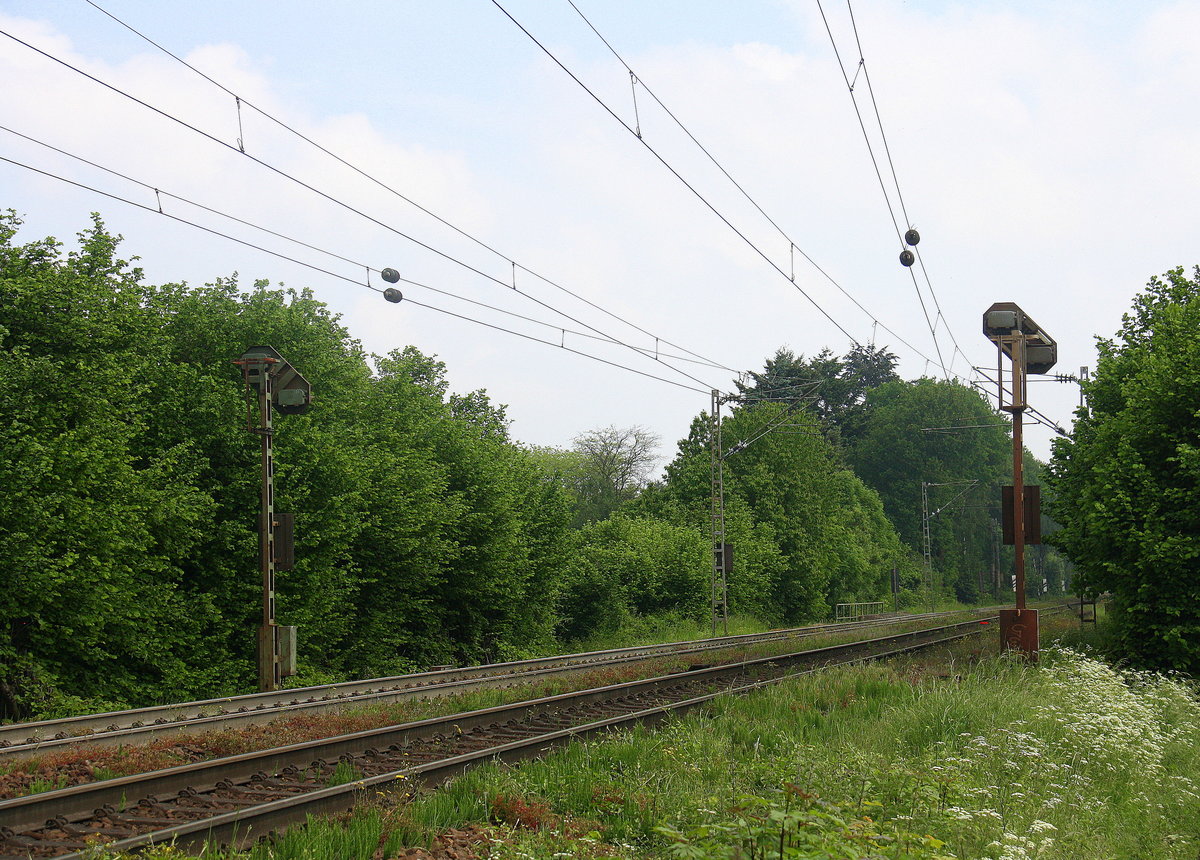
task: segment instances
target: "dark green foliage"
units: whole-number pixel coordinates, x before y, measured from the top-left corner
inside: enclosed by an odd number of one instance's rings
[[[710,585],[710,543],[699,530],[655,519],[617,515],[583,528],[562,588],[560,635],[569,642],[613,630],[630,617],[672,612],[699,620],[706,617]]]
[[[723,448],[732,452],[725,459],[728,538],[735,546],[735,571],[731,583],[731,611],[767,611],[770,620],[788,623],[829,616],[831,603],[879,598],[887,591],[892,563],[901,555],[901,547],[876,495],[842,465],[837,450],[825,439],[815,418],[774,403],[758,403],[737,409],[723,424]],[[689,439],[681,441],[679,455],[667,468],[668,494],[706,523],[710,493],[710,461],[707,419],[703,416],[694,421]]]
[[[894,370],[899,358],[884,347],[858,344],[840,359],[828,349],[824,349],[811,359],[796,355],[782,347],[767,361],[762,374],[752,374],[753,385],[738,383],[739,390],[748,402],[761,399],[802,408],[819,418],[825,431],[833,438],[851,439],[860,432],[869,412],[868,393],[873,389],[899,378]]]
[[[888,516],[904,542],[918,552],[922,550],[922,483],[933,485],[928,488],[931,538],[935,569],[961,600],[976,600],[982,574],[990,591],[999,509],[999,484],[1011,482],[1011,441],[1007,422],[993,410],[978,391],[959,384],[925,378],[912,383],[890,381],[867,394],[870,418],[846,454],[856,473],[879,493]]]
[[[1092,380],[1084,385],[1087,406],[1077,412],[1074,438],[1056,440],[1049,481],[1055,493],[1053,514],[1063,527],[1052,539],[1078,566],[1076,587],[1084,593],[1113,592],[1121,646],[1141,663],[1200,673],[1200,431],[1200,270],[1198,266],[1189,278],[1181,267],[1151,279],[1145,291],[1137,297],[1116,338],[1098,340],[1099,362]]]
[[[245,431],[246,405],[236,357],[253,344],[272,344],[314,383],[312,411],[276,421],[276,509],[296,513],[297,567],[278,576],[280,622],[299,625],[301,669],[312,677],[378,674],[427,663],[515,656],[550,646],[570,508],[562,486],[545,477],[532,455],[509,442],[504,414],[481,392],[448,396],[442,364],[410,348],[378,360],[375,374],[349,332],[309,293],[272,289],[263,281],[244,294],[232,277],[204,287],[150,286],[114,254],[118,240],[97,223],[66,258],[52,239],[18,247],[11,242],[19,222],[11,214],[0,221],[0,507],[0,716],[24,713],[46,689],[136,703],[244,691],[252,682],[252,643],[261,608],[255,536],[259,479],[257,439]]]

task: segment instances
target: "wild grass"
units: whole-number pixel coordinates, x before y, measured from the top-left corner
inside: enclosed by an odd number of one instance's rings
[[[447,786],[400,803],[380,799],[347,823],[316,822],[242,856],[258,860],[307,857],[384,858],[398,856],[405,846],[469,845],[475,856],[498,859],[575,857],[666,858],[988,858],[992,860],[1193,859],[1200,850],[1200,699],[1193,680],[1118,670],[1074,649],[1050,648],[1035,665],[1013,657],[994,657],[994,639],[985,645],[977,640],[890,663],[831,670],[800,677],[750,696],[721,698],[705,711],[654,730],[635,728],[514,768],[495,764],[471,771]]]
[[[910,681],[905,666],[868,666],[814,674],[746,698],[720,700],[707,715],[676,722],[659,731],[635,730],[514,769],[495,766],[476,771],[405,808],[396,832],[406,840],[428,842],[438,831],[468,822],[510,829],[482,857],[594,856],[563,847],[591,838],[590,850],[631,857],[834,857],[1089,858],[1194,858],[1200,848],[1200,705],[1194,685],[1181,679],[1118,671],[1073,650],[1048,650],[1036,666],[1010,657],[951,667],[948,679]],[[497,797],[545,811],[515,825],[495,813]]]
[[[563,643],[564,653],[584,652],[666,642],[687,641],[708,638],[713,636],[711,622],[703,622],[673,614],[647,616],[634,616],[626,619],[618,629],[593,635],[582,640]],[[733,615],[729,618],[728,635],[739,635],[764,632],[772,628],[753,616]],[[718,623],[716,636],[726,635],[724,625]]]

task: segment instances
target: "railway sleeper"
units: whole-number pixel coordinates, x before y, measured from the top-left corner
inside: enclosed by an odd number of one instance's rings
[[[123,823],[132,825],[138,828],[138,832],[143,832],[146,827],[170,827],[183,823],[191,818],[159,816],[138,816],[119,813],[108,818],[115,823]]]
[[[78,840],[55,838],[35,831],[10,837],[7,842],[12,845],[36,849],[43,849],[47,847],[60,848],[70,848],[78,850],[84,850],[93,847],[95,843]]]
[[[65,824],[61,828],[64,832],[71,835],[86,836],[94,834],[123,838],[136,835],[140,832],[136,829],[99,826],[91,826],[72,824]]]

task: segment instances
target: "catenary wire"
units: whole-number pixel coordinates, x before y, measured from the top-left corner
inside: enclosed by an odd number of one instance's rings
[[[522,264],[493,246],[442,217],[372,174],[344,158],[312,138],[232,90],[159,43],[91,0],[84,1],[121,26],[238,101],[238,105],[243,105],[324,154],[448,228],[528,275],[649,337],[688,354],[698,361],[731,372],[736,371],[643,328],[635,323],[609,310],[558,282]]]
[[[780,275],[790,282],[795,289],[820,313],[855,345],[860,345],[857,339],[799,285],[776,263],[676,170],[667,160],[645,141],[640,134],[623,119],[555,55],[496,0],[492,0],[493,4],[563,71],[624,128],[632,135],[673,175],[701,202]]]
[[[646,142],[642,135],[629,126],[610,106],[601,99],[575,75],[572,71],[535,37],[496,0],[492,0],[493,4],[503,13],[558,66],[583,89],[608,113],[622,126],[633,135],[673,174],[740,237],[749,244],[778,272],[785,277],[789,277],[756,246],[718,211],[666,161],[663,157]],[[826,19],[826,27],[835,51],[838,56],[838,62],[851,95],[860,126],[867,144],[881,189],[884,195],[893,224],[898,236],[902,240],[900,232],[882,174],[870,143],[869,136],[866,131],[866,127],[856,102],[853,97],[853,88],[845,71],[831,30]],[[928,310],[914,272],[910,272],[914,288],[918,296],[926,322],[931,334],[938,357],[938,363],[948,381],[951,375],[986,394],[991,394],[982,385],[967,377],[948,368],[942,355],[940,344],[937,339],[935,326],[929,316]],[[1066,433],[1059,425],[1035,410],[1030,410],[1036,414],[1030,415],[1036,423],[1046,426],[1061,434]],[[623,65],[634,75],[633,71],[589,21],[580,13],[588,25],[609,48]],[[820,310],[841,331],[857,345],[857,340],[835,321],[801,289],[803,295]],[[901,339],[911,349],[927,361],[932,361],[922,353]],[[955,339],[955,349],[966,358]],[[643,87],[657,102],[658,100],[643,83]],[[862,310],[878,324],[872,315],[859,305]],[[945,319],[938,307],[938,316]],[[670,115],[670,111],[664,106],[664,110]],[[824,20],[824,9],[820,10]],[[880,325],[890,332],[888,328],[880,323]],[[574,9],[574,3],[568,0]],[[792,243],[792,247],[801,250]],[[948,323],[946,331],[950,331]],[[952,340],[954,339],[951,331]],[[934,297],[936,303],[936,295]]]
[[[511,288],[515,290],[516,288],[504,281],[489,275],[469,265],[450,256],[439,250],[426,245],[418,240],[405,234],[393,227],[377,220],[366,214],[361,212],[313,187],[262,160],[250,155],[242,150],[200,129],[195,127],[180,119],[135,97],[104,81],[52,55],[47,52],[32,45],[6,31],[0,30],[0,34],[4,35],[39,54],[114,92],[172,121],[177,123],[202,136],[207,138],[213,142],[244,155],[256,163],[301,186],[357,214],[383,227],[388,230],[421,246],[426,248],[432,252],[468,269],[485,278],[507,288]],[[687,389],[707,394],[709,389],[698,389],[670,380],[655,376],[651,374],[593,356],[589,354],[570,349],[550,341],[545,341],[517,332],[511,332],[505,329],[455,314],[451,315],[482,324],[495,329],[515,334],[518,336],[533,340],[583,355],[613,366],[628,370],[632,372]],[[280,258],[289,260],[298,264],[353,283],[359,284],[360,282],[335,273],[329,272],[319,267],[314,266],[270,250],[219,232],[203,226],[166,213],[161,213],[173,219],[197,228],[248,246]],[[518,23],[494,0],[492,1],[524,32],[540,47],[574,79],[578,81],[576,77],[543,46]],[[132,201],[126,201],[122,198],[94,189],[89,189],[106,196],[123,201],[152,212],[157,210],[139,203]],[[612,113],[615,119],[628,129],[628,126],[606,105],[585,86],[580,81],[580,85],[607,110]],[[986,394],[990,393],[981,385],[971,380],[958,373],[954,373],[953,375],[984,392]],[[610,340],[628,348],[636,352],[641,352],[640,348],[629,345],[610,337],[601,333],[600,340]],[[746,241],[753,246],[757,252],[767,260],[767,262],[781,274],[787,277],[787,275],[764,254],[747,239]],[[1065,432],[1056,424],[1048,419],[1044,420],[1038,420],[1035,418],[1036,423],[1043,424],[1061,433]],[[520,293],[528,298],[569,319],[575,320],[571,317],[554,308],[552,308],[520,291],[516,291]],[[702,381],[664,363],[668,368],[684,375],[702,385],[708,385]],[[846,330],[830,318],[831,322],[854,342],[858,343]],[[829,315],[821,308],[797,286],[797,289],[824,314],[828,317]],[[518,264],[514,264],[514,268],[520,268],[532,275],[541,278],[538,274]],[[436,307],[420,304],[420,306],[443,313],[450,313]],[[39,171],[35,168],[28,168],[55,178],[60,178],[43,171]],[[9,159],[2,159],[4,160],[23,167],[29,167]],[[670,165],[663,162],[677,177],[679,176]],[[651,148],[651,152],[662,161],[662,157]],[[599,331],[593,327],[585,323],[579,323],[596,331]],[[692,187],[681,177],[679,177],[681,181],[690,188]],[[79,187],[88,188],[87,186],[72,182],[71,184],[79,185]],[[743,235],[731,225],[730,225],[738,235]],[[702,196],[701,199],[711,208],[712,208]],[[685,349],[674,344],[669,344],[681,349]],[[663,339],[659,339],[664,343],[671,343]],[[693,188],[693,193],[699,195]],[[725,220],[718,212],[717,215]],[[918,350],[913,351],[920,355]],[[420,303],[412,302],[415,305]],[[69,182],[71,180],[62,180]]]
[[[58,175],[0,155],[0,160],[41,175],[167,218],[193,228],[343,281],[381,293],[382,289],[310,263],[197,223],[165,211]],[[701,389],[662,377],[550,341],[420,302],[406,297],[405,301],[416,306],[559,349],[683,389],[706,395],[711,389]],[[1061,435],[1068,435],[1062,428],[1037,410],[1031,408],[1031,418],[1037,423],[1054,430]],[[990,397],[995,397],[991,390],[972,380],[968,384]],[[342,260],[349,259],[302,242],[297,243]],[[774,398],[744,398],[748,400],[774,400]],[[349,261],[358,267],[364,264]],[[401,279],[418,286],[422,286],[406,279]]]
[[[789,244],[791,249],[798,252],[807,262],[875,324],[920,357],[929,360],[922,352],[877,317],[797,244],[787,233],[762,207],[657,95],[572,0],[567,1],[578,15],[643,89],[664,112],[738,191]],[[794,280],[794,272],[790,279]]]
[[[95,9],[232,97],[257,113],[446,226],[509,263],[517,269],[569,295],[601,312],[662,343],[694,356],[697,360],[692,362],[734,372],[729,368],[642,328],[507,256],[490,245],[465,231],[338,155],[296,129],[244,98],[104,8],[92,0],[85,0]],[[917,348],[877,318],[784,233],[793,249],[797,251],[836,288],[878,325],[919,356],[925,357]],[[728,173],[649,88],[639,78],[638,82],[646,91],[763,215],[782,234],[778,226]],[[587,19],[573,2],[573,7],[624,65],[629,66]],[[681,356],[668,356],[656,351],[655,358],[668,358],[679,361],[691,361]],[[595,336],[599,340],[620,342],[607,335]],[[630,347],[649,356],[649,349]],[[244,147],[238,149],[244,154]]]
[[[254,223],[188,198],[157,187],[68,151],[0,124],[1,130],[69,158],[139,186],[156,194],[188,205],[217,216],[360,268],[376,271],[366,264]],[[589,332],[579,331],[524,315],[407,278],[399,278],[402,282],[473,305],[571,335],[617,345],[615,341]],[[659,353],[663,358],[700,364],[717,369],[728,369],[700,359]],[[637,350],[647,355],[653,355],[656,351],[646,347],[633,346]]]
[[[185,225],[317,272],[383,294],[383,289],[268,248],[147,205],[0,155],[1,161],[90,192],[167,218]],[[557,343],[414,300],[406,297],[404,301],[409,304],[529,340],[564,350],[601,363],[687,390],[702,394],[709,394],[711,389],[698,388],[625,365]]]
[[[847,0],[847,7],[863,73],[869,95],[898,200],[905,223],[911,225],[898,177],[871,80],[853,10],[851,0]],[[933,301],[939,318],[945,322],[947,331],[957,352],[965,358],[947,318],[943,313],[935,290],[930,279],[921,253],[918,247],[913,247],[926,284]]]
[[[817,5],[834,53],[838,66],[848,90],[856,117],[865,143],[898,240],[903,247],[904,240],[887,187],[854,92],[854,85],[851,81],[821,1],[817,0]],[[937,338],[935,326],[930,316],[916,276],[909,266],[909,272],[928,328],[944,375],[949,379],[949,373]],[[865,69],[865,62],[860,53],[859,67]]]
[[[443,258],[507,289],[511,289],[529,300],[630,350],[645,358],[650,358],[670,370],[702,386],[708,386],[704,381],[681,369],[655,358],[643,354],[633,347],[597,328],[519,289],[514,282],[511,284],[424,242],[384,222],[281,169],[211,134],[100,79],[4,30],[0,30],[1,34],[39,54],[189,130],[225,148],[238,153],[283,178]]]
[[[876,157],[867,132],[865,123],[854,96],[854,85],[851,81],[846,68],[821,2],[817,0],[817,5],[834,51],[838,66],[851,97],[858,122],[868,149],[879,185],[884,196],[889,215],[898,239],[904,245],[902,232],[892,204],[891,197],[887,189]]]
[[[732,230],[749,245],[770,265],[780,274],[788,279],[788,275],[740,231],[721,213],[689,183],[652,147],[648,144],[638,130],[631,127],[606,103],[593,91],[543,44],[496,0],[492,0],[493,4],[539,48],[611,116],[623,127],[632,134],[682,183]],[[913,279],[914,289],[918,296],[926,322],[931,334],[938,357],[937,361],[947,379],[953,376],[974,387],[980,387],[964,375],[948,369],[941,353],[941,348],[936,336],[936,331],[925,304],[924,299],[914,274],[909,272]],[[792,242],[791,247],[800,251],[803,256],[840,290],[845,294],[875,323],[890,333],[906,346],[928,363],[933,362],[930,358],[902,338],[876,318],[864,307],[852,297],[822,269],[801,249]],[[814,300],[789,278],[799,291],[841,331],[857,346],[859,342],[851,335],[826,312]],[[632,75],[636,74],[588,20],[580,13],[588,25],[609,48]],[[876,166],[876,171],[885,199],[888,203],[889,213],[892,213],[890,201],[877,163],[872,152],[872,159]],[[866,133],[865,125],[859,112],[859,121],[870,150],[869,137]],[[637,80],[656,102],[661,103],[638,77]],[[679,125],[679,122],[663,104],[663,108]],[[892,219],[898,235],[899,229],[893,212]],[[1061,431],[1056,425],[1048,424],[1050,426]],[[691,133],[684,129],[685,133],[691,137]],[[958,352],[966,358],[960,348]],[[837,51],[836,42],[834,42],[835,53]],[[855,103],[856,114],[858,112],[857,103]],[[854,92],[850,86],[852,97]],[[697,145],[704,149],[697,141]],[[847,77],[848,88],[850,83]],[[839,67],[841,63],[839,54]],[[767,221],[772,220],[768,216]]]

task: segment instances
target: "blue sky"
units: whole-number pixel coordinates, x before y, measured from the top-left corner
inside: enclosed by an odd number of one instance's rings
[[[971,365],[992,366],[995,358],[979,331],[980,313],[994,301],[1018,301],[1060,340],[1060,371],[1094,364],[1093,334],[1110,334],[1149,275],[1198,262],[1194,212],[1200,182],[1195,105],[1200,87],[1200,3],[864,3],[853,10],[906,205],[933,285],[915,285],[896,259],[900,248],[815,2],[576,2],[607,39],[795,243],[871,313],[866,314],[797,256],[795,286],[732,232],[490,2],[236,3],[175,4],[106,0],[101,5],[224,84],[503,253],[498,258],[243,110],[246,151],[499,280],[511,279],[510,258],[650,332],[647,336],[522,273],[521,289],[576,318],[572,323],[377,226],[2,39],[0,65],[3,124],[172,192],[423,283],[549,322],[528,324],[413,287],[408,296],[584,349],[691,387],[729,389],[731,372],[676,362],[703,385],[623,346],[601,347],[573,332],[587,325],[647,350],[658,336],[735,369],[757,369],[781,345],[805,355],[874,339],[899,353],[905,377],[946,374],[972,376]],[[408,305],[387,305],[373,292],[180,227],[160,217],[0,165],[0,204],[26,216],[25,238],[74,235],[98,209],[155,281],[205,282],[230,273],[311,287],[375,353],[413,344],[446,360],[455,390],[483,388],[508,407],[515,437],[530,443],[564,445],[576,434],[601,425],[646,425],[663,436],[666,458],[708,396]],[[0,26],[232,144],[239,137],[234,101],[80,0],[5,3]],[[585,82],[777,266],[791,273],[790,244],[721,177],[641,91],[635,120],[629,75],[564,0],[501,2]],[[1,133],[0,154],[151,204],[146,192]],[[1032,391],[1038,408],[1067,425],[1077,395],[1072,387],[1043,382]],[[851,76],[858,58],[844,3],[823,4]],[[1048,455],[1049,432],[1027,433],[1035,454]],[[856,88],[868,124],[875,122],[860,81]],[[337,272],[359,278],[361,270],[335,262]]]

